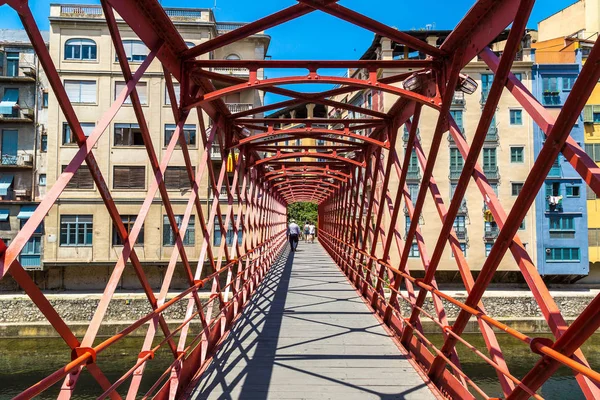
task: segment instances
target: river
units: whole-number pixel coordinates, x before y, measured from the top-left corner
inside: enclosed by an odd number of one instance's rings
[[[0,339],[0,400],[9,399],[61,367],[69,361],[69,351],[62,340],[55,338],[38,338],[36,339]],[[126,338],[98,356],[98,364],[110,381],[114,381],[133,365],[142,343],[142,338]],[[493,369],[464,347],[458,347],[463,371],[490,396],[501,396],[496,374]],[[498,338],[511,372],[518,377],[522,377],[540,357],[530,352],[527,346],[505,334],[499,334]],[[570,370],[562,368],[541,388],[541,395],[548,400],[579,399],[584,398]],[[169,354],[160,351],[154,360],[149,361],[139,393],[144,394],[170,364]],[[99,388],[87,371],[82,374],[74,398],[79,399],[94,399],[100,393]],[[600,369],[600,335],[595,335],[582,347],[592,367],[596,370]],[[485,353],[485,347],[480,334],[466,334],[465,339]],[[56,386],[37,398],[41,399],[55,399],[59,389]],[[436,345],[442,342],[442,335],[427,335]],[[122,387],[120,393],[124,395],[128,386],[128,381]]]

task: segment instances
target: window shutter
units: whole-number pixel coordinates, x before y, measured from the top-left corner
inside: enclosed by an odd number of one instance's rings
[[[114,98],[116,99],[117,97],[122,91],[125,87],[125,82],[124,82],[119,81],[115,83],[115,91]],[[127,97],[126,102],[130,99],[128,98]]]
[[[70,101],[76,103],[80,102],[81,101],[80,92],[80,82],[78,81],[65,81],[64,84],[65,90],[67,94]]]
[[[147,83],[145,82],[139,82],[136,86],[136,87],[140,101],[140,103],[145,105],[148,103],[147,88]]]
[[[593,105],[585,105],[584,110],[584,123],[593,123]]]
[[[115,189],[125,189],[129,188],[129,167],[120,167],[114,166],[113,187]]]
[[[83,123],[82,122],[81,127],[85,136],[88,137],[90,136],[93,131],[95,127],[95,123]]]
[[[179,189],[179,174],[178,167],[167,167],[164,176],[165,185],[167,189]]]
[[[148,55],[148,50],[144,43],[141,41],[134,41],[132,44],[132,55]]]
[[[81,103],[96,103],[96,81],[81,81]]]
[[[144,189],[146,182],[145,171],[145,166],[135,166],[133,167],[129,167],[129,188]]]

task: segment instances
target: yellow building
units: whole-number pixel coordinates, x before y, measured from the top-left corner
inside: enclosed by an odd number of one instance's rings
[[[49,285],[80,289],[102,287],[123,248],[85,163],[77,172],[45,220],[45,239],[44,266],[47,271]],[[84,131],[89,134],[123,87],[124,82],[110,34],[100,6],[78,6],[53,4],[50,13],[50,52]],[[114,118],[94,149],[94,154],[126,227],[131,229],[153,178],[146,148],[132,107],[125,104]],[[160,62],[154,61],[136,86],[159,162],[174,129],[174,120]],[[157,193],[135,248],[154,286],[160,285],[162,269],[168,263],[174,241],[161,199]],[[51,94],[48,115],[48,159],[54,161],[47,166],[48,186],[52,185],[77,151],[77,146],[55,98]],[[238,23],[217,23],[211,9],[166,9],[187,45],[192,47],[242,25]],[[165,175],[165,182],[176,215],[183,215],[190,190],[190,184],[184,169],[183,153],[176,149]],[[226,59],[264,59],[270,40],[268,36],[261,33],[206,54],[203,58]],[[124,22],[117,20],[128,60],[134,71],[150,52]],[[193,166],[199,162],[203,149],[198,117],[193,112],[186,122],[185,133]],[[200,255],[202,238],[196,214],[191,220],[184,242],[189,259],[193,263]],[[233,113],[262,105],[263,99],[257,92],[247,91],[224,99]],[[212,198],[205,173],[204,181],[200,187],[201,203],[206,207]],[[123,288],[137,288],[137,279],[130,270],[121,281]],[[248,70],[215,68],[216,72],[248,77]],[[211,158],[221,160],[218,151],[212,151]],[[211,126],[208,117],[203,115],[205,126]]]
[[[506,210],[511,208],[533,164],[533,125],[531,119],[512,95],[506,90],[500,100],[479,161],[488,179]],[[476,271],[481,269],[499,231],[495,223],[484,221],[485,207],[482,196],[477,187],[471,182],[455,222],[454,227],[471,270]],[[475,58],[461,71],[477,81],[478,88],[471,96],[457,91],[450,111],[464,134],[468,143],[472,140],[494,76],[485,63]],[[464,162],[452,138],[443,141],[437,157],[433,175],[447,207],[448,207]],[[361,59],[377,59],[382,60],[424,58],[424,55],[377,35],[371,46]],[[442,224],[430,194],[428,192],[420,225],[425,244],[431,257]],[[368,107],[378,111],[388,112],[398,98],[388,93],[366,91],[361,93],[341,96],[337,100]],[[528,32],[523,39],[523,50],[519,52],[513,66],[512,72],[518,76],[526,87],[531,88],[531,71],[533,63],[531,56],[530,45],[535,32]],[[422,107],[418,135],[424,151],[428,155],[439,113],[428,107]],[[536,260],[535,233],[535,211],[532,206],[519,233],[532,259]],[[416,154],[412,155],[407,177],[407,184],[411,198],[416,201],[423,170],[419,165]],[[447,245],[439,267],[441,279],[459,280],[456,270],[456,264],[450,249]],[[441,44],[450,31],[408,31],[405,32],[431,44]],[[423,270],[418,248],[415,241],[409,257],[409,268],[413,271]],[[396,150],[402,159],[408,136],[406,127],[402,127],[397,141]],[[517,270],[517,265],[508,254],[498,268],[501,274]],[[406,209],[398,221],[403,238],[410,222]],[[500,53],[508,31],[504,32],[493,46],[495,52]],[[399,69],[389,70],[379,70],[381,78],[409,71]],[[390,182],[390,191],[396,194],[398,182],[395,175]],[[395,262],[399,260],[399,254],[392,245],[391,259]],[[351,77],[365,73],[360,70],[348,72]],[[342,113],[339,117],[344,118],[347,113]],[[330,110],[330,115],[335,115],[334,110]]]

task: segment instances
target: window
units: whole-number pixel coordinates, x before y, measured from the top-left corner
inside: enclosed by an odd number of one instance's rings
[[[454,229],[459,239],[464,239],[466,236],[466,217],[463,215],[457,215],[454,221],[453,226]]]
[[[585,144],[585,152],[596,162],[600,162],[600,143],[595,143],[597,144]]]
[[[551,216],[549,219],[549,234],[550,238],[556,238],[567,239],[575,237],[575,230],[574,217],[570,216]]]
[[[588,231],[588,243],[589,247],[600,247],[600,228],[589,228]]]
[[[135,215],[121,215],[121,220],[129,236],[131,232],[135,223],[137,216]],[[113,223],[112,238],[112,246],[122,246],[124,243],[119,234],[117,228]],[[143,223],[135,243],[135,245],[144,245],[144,226]]]
[[[191,42],[187,42],[187,40],[185,43],[188,48],[192,48],[195,47],[195,44]]]
[[[7,66],[6,76],[10,77],[14,77],[18,76],[19,64],[19,53],[17,52],[7,52],[6,54]]]
[[[0,103],[0,113],[7,117],[19,117],[19,109],[17,105],[19,98],[19,88],[4,88],[4,94]]]
[[[518,196],[520,193],[522,189],[524,184],[522,182],[518,182],[518,183],[513,182],[512,184],[511,182],[511,192],[512,196]]]
[[[405,235],[408,234],[410,228],[411,222],[411,220],[409,216],[405,216]]]
[[[48,138],[47,134],[43,134],[41,135],[40,150],[42,152],[47,152]]]
[[[483,151],[483,168],[484,170],[493,171],[497,168],[497,165],[496,148],[484,148]]]
[[[597,198],[596,193],[588,186],[586,186],[586,200],[596,200]]]
[[[462,252],[465,257],[467,256],[467,248],[466,243],[459,243],[460,247]],[[454,254],[455,253],[451,252],[451,257],[454,258]]]
[[[66,41],[65,46],[65,54],[64,56],[65,60],[83,60],[88,61],[97,59],[97,48],[96,44],[93,40],[89,39],[78,39],[70,39]]]
[[[524,147],[520,146],[518,147],[511,147],[510,150],[511,163],[523,163],[524,161]]]
[[[522,74],[520,73],[514,73],[514,76],[520,81],[522,81]]]
[[[566,197],[580,197],[580,186],[577,186],[567,185],[565,189],[566,193]]]
[[[546,261],[552,262],[573,261],[580,261],[580,248],[546,248]]]
[[[557,92],[558,90],[558,85],[557,81],[558,81],[557,77],[543,77],[542,82],[542,86],[544,93],[551,92]]]
[[[60,223],[60,246],[92,246],[93,232],[93,215],[62,215]]]
[[[419,189],[419,185],[417,184],[408,184],[408,189],[409,195],[414,204],[414,202],[416,202],[418,195]]]
[[[113,189],[145,189],[146,180],[145,171],[145,166],[114,166],[113,171]]]
[[[65,89],[70,101],[73,103],[84,103],[88,104],[92,103],[96,103],[96,81],[65,80],[64,83]]]
[[[39,186],[46,186],[46,179],[47,175],[45,174],[39,174],[38,182]]]
[[[140,104],[144,105],[148,105],[147,86],[147,82],[138,82],[135,86],[140,100]],[[115,84],[115,93],[114,95],[115,101],[118,96],[126,87],[125,82],[121,81],[117,81]],[[131,99],[129,95],[125,100],[123,104],[131,104]]]
[[[546,197],[553,196],[560,196],[561,194],[560,186],[560,182],[547,182],[545,185],[545,193]]]
[[[494,243],[485,243],[485,257],[488,257],[490,254],[493,244]]]
[[[409,255],[410,259],[411,258],[421,257],[420,256],[418,245],[417,243],[413,243],[410,250]]]
[[[458,127],[462,130],[464,129],[463,126],[463,110],[450,110],[450,114],[456,123]]]
[[[145,60],[148,54],[148,49],[142,41],[136,40],[123,40],[123,45],[128,62],[129,61],[137,62],[141,62]],[[115,61],[118,61],[118,57],[115,57]]]
[[[165,169],[164,179],[167,190],[173,190],[190,189],[191,185],[190,180],[187,173],[186,167],[180,166],[168,166],[166,170]]]
[[[216,248],[221,245],[222,236],[221,232],[221,228],[218,221],[218,217],[215,216],[214,224],[214,233],[213,244]],[[233,226],[230,220],[226,236],[226,246],[233,246],[234,233]],[[242,228],[240,225],[240,229],[238,232],[238,245],[241,245],[243,239]],[[225,224],[226,215],[222,215],[222,220]],[[234,216],[234,221],[237,221],[237,216]]]
[[[486,99],[490,89],[491,89],[492,84],[494,75],[492,74],[481,74],[481,81],[482,94],[484,97],[484,99]]]
[[[48,104],[49,96],[48,92],[43,92],[42,95],[42,108],[48,108]]]
[[[114,146],[143,146],[144,142],[141,129],[138,124],[125,124],[119,123],[114,125]]]
[[[72,133],[69,125],[65,122],[63,124],[62,137],[62,141],[63,145],[68,145],[77,144],[75,137]],[[81,123],[81,127],[85,136],[89,137],[93,131],[95,127],[95,123]]]
[[[226,60],[240,60],[241,58],[236,54],[229,54],[226,58]]]
[[[94,183],[93,178],[89,169],[86,165],[81,165],[75,173],[67,185],[65,189],[94,189]],[[66,169],[67,165],[62,165],[62,173]]]
[[[509,110],[510,118],[510,125],[522,125],[522,110],[518,110],[512,109],[513,110]]]
[[[176,99],[177,99],[177,105],[179,105],[180,91],[180,84],[176,82],[173,82],[173,87]],[[165,84],[165,105],[171,105],[171,102],[168,90]]]
[[[163,246],[174,246],[176,241],[174,236],[173,231],[169,222],[168,216],[164,215],[163,218]],[[195,216],[191,215],[189,220],[187,229],[183,239],[183,246],[191,246],[195,245]],[[183,215],[174,215],[176,221],[178,229],[180,230],[183,219]]]
[[[572,89],[576,79],[576,76],[566,76],[562,78],[562,89],[565,91],[569,91]]]
[[[196,146],[196,125],[192,124],[185,124],[183,127],[183,132],[186,139],[186,144],[192,146]],[[173,135],[176,128],[176,124],[165,124],[165,142],[164,146],[167,147]]]

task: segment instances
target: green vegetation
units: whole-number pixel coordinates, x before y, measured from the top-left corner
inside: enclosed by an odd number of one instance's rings
[[[288,220],[295,219],[297,223],[301,226],[307,221],[312,221],[316,226],[317,222],[318,210],[317,204],[312,203],[308,202],[297,202],[289,205],[287,209]]]

